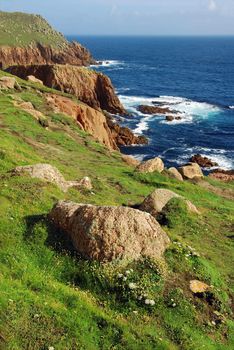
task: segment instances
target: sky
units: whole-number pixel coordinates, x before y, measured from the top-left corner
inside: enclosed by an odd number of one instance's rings
[[[41,14],[44,17],[57,29],[65,34],[94,35],[234,35],[234,0],[63,0],[0,0],[0,10],[5,11],[18,11]]]

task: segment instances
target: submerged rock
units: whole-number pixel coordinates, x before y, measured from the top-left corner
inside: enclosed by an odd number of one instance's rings
[[[118,259],[131,260],[136,260],[144,256],[158,258],[162,256],[170,241],[167,235],[162,229],[156,220],[149,214],[131,208],[123,207],[93,206],[95,205],[78,204],[73,202],[60,201],[55,206],[50,213],[49,217],[56,226],[64,231],[71,239],[76,250],[83,256],[89,259],[96,260],[104,262]]]
[[[92,187],[91,180],[87,177],[86,177],[80,181],[66,181],[63,176],[58,169],[49,164],[34,164],[36,165],[20,166],[16,167],[12,172],[12,175],[18,176],[22,176],[27,175],[33,178],[37,178],[41,180],[47,181],[47,182],[56,184],[62,191],[66,192],[69,188],[84,189],[91,189]]]
[[[156,171],[160,173],[164,170],[164,164],[162,160],[159,158],[157,157],[146,161],[144,161],[137,166],[136,171],[140,172],[141,173],[151,173]]]

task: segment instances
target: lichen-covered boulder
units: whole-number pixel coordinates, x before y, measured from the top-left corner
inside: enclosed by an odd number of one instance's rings
[[[180,198],[185,201],[188,211],[198,214],[199,214],[199,212],[194,204],[187,200],[181,196],[170,190],[164,189],[155,189],[150,195],[146,197],[142,204],[140,205],[139,209],[143,211],[147,212],[154,216],[162,212],[163,209],[171,199],[176,198]]]
[[[197,163],[188,163],[188,164],[181,167],[178,170],[183,177],[183,178],[188,179],[200,178],[203,177],[203,173],[200,167]]]
[[[146,161],[144,161],[137,166],[136,171],[140,172],[141,173],[151,173],[156,171],[160,173],[164,170],[164,164],[162,160],[159,158],[157,157]]]
[[[60,201],[54,207],[48,216],[56,226],[67,234],[71,239],[76,250],[83,256],[89,259],[105,262],[116,260],[136,260],[143,256],[158,258],[162,256],[170,241],[167,235],[162,229],[158,223],[151,215],[132,208],[124,207],[98,206],[73,203],[75,202]]]

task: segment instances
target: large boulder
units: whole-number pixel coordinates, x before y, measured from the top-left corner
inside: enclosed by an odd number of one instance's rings
[[[56,167],[54,167],[49,164],[42,164],[38,164],[25,166],[19,166],[14,169],[11,173],[16,176],[22,176],[27,175],[33,178],[35,178],[51,183],[56,184],[61,190],[65,192],[70,188],[74,188],[79,190],[82,189],[91,189],[92,185],[90,179],[86,177],[80,181],[66,181],[63,176]]]
[[[188,179],[200,178],[203,177],[203,173],[200,167],[197,163],[188,163],[188,164],[181,167],[178,170],[183,177],[183,178]]]
[[[170,177],[175,179],[179,181],[183,181],[183,178],[179,171],[174,167],[172,167],[168,169],[167,172]]]
[[[90,259],[104,262],[118,259],[125,260],[136,260],[143,256],[158,258],[162,256],[170,241],[167,235],[161,228],[157,221],[150,215],[141,211],[126,207],[118,207],[98,206],[73,203],[75,202],[60,201],[55,206],[50,213],[49,217],[56,226],[67,234],[71,239],[76,250],[84,257]]]
[[[142,204],[140,205],[139,209],[146,212],[150,213],[152,216],[156,216],[157,214],[161,213],[163,209],[171,199],[176,198],[180,198],[184,200],[186,204],[188,211],[198,214],[199,214],[199,212],[193,203],[185,199],[181,196],[177,194],[170,190],[164,189],[155,189],[150,195],[146,197]]]
[[[136,169],[136,171],[137,171],[141,173],[151,173],[156,171],[160,173],[164,170],[164,165],[163,161],[159,158],[157,157],[143,162],[138,165]]]

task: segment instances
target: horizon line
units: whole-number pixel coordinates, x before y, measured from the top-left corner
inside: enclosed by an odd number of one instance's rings
[[[195,37],[199,38],[206,37],[234,37],[234,34],[76,34],[72,33],[74,34],[62,34],[65,36],[76,36],[103,37],[176,37]]]

